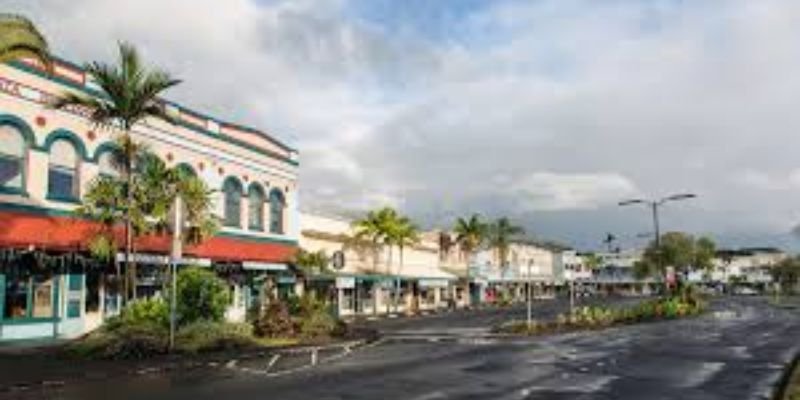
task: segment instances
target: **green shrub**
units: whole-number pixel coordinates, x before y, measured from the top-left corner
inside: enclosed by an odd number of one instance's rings
[[[230,296],[227,284],[211,270],[198,267],[190,267],[182,270],[178,273],[177,286],[177,315],[179,325],[185,325],[199,320],[222,321],[226,310],[230,302]]]
[[[228,323],[204,320],[200,320],[182,327],[176,334],[176,348],[180,351],[193,353],[195,352],[238,349],[252,347],[256,345],[253,335],[253,329],[250,324],[240,323]]]
[[[109,320],[106,325],[110,330],[120,326],[132,326],[152,324],[158,326],[169,327],[169,306],[162,298],[152,298],[150,299],[141,299],[128,303],[126,307],[122,309],[120,315]]]

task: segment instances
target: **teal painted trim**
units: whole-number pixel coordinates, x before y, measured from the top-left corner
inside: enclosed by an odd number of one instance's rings
[[[9,65],[20,70],[27,72],[42,78],[48,80],[61,84],[75,90],[83,92],[86,94],[105,99],[107,98],[102,92],[89,88],[74,81],[51,74],[49,74],[36,68],[30,66],[18,61],[11,61]],[[83,68],[77,68],[81,70]]]
[[[229,184],[236,185],[235,189],[239,191],[241,195],[242,194],[244,193],[244,187],[241,181],[238,177],[234,176],[230,175],[232,176],[227,176],[223,181],[222,188],[223,192]]]
[[[25,317],[27,318],[22,318],[4,319],[0,320],[0,325],[20,325],[31,324],[48,323],[48,324],[61,321],[61,318],[45,317]]]
[[[41,151],[50,152],[53,143],[59,140],[66,140],[73,144],[79,154],[84,161],[91,162],[91,160],[88,156],[87,150],[83,142],[77,134],[65,129],[56,129],[49,134],[41,147]]]
[[[254,190],[258,190],[262,196],[263,197],[264,197],[266,193],[263,186],[258,182],[255,181],[249,184],[247,192],[249,196]]]
[[[35,146],[36,142],[34,131],[32,129],[23,119],[11,114],[4,113],[0,115],[0,125],[11,125],[19,129],[28,145],[31,146]]]
[[[62,275],[58,275],[58,279],[53,279],[54,283],[53,294],[53,318],[60,319],[60,284]],[[56,333],[54,331],[54,336]]]
[[[294,166],[299,166],[299,162],[268,150],[259,148],[241,140],[224,135],[215,133],[189,123],[185,121],[177,121],[177,125],[192,130],[196,132],[246,149],[262,155],[282,161]]]
[[[235,123],[225,122],[220,123],[235,129],[243,131],[252,134],[257,135],[267,140],[277,146],[286,151],[293,152],[297,152],[297,149],[289,146],[279,141],[266,133],[256,130],[252,128],[241,125]]]
[[[14,187],[0,187],[0,194],[4,194],[17,195],[25,197],[29,197],[28,193],[23,189],[22,188]],[[23,173],[23,182],[25,178]]]
[[[67,217],[88,220],[90,218],[85,218],[74,212],[67,210],[61,210],[30,205],[0,202],[0,210],[7,211],[28,213],[32,214],[59,217]],[[216,236],[247,240],[256,242],[271,243],[289,245],[294,247],[298,246],[298,240],[255,236],[241,233],[225,232],[218,232]]]
[[[32,319],[33,304],[34,280],[32,277],[28,278],[26,298],[26,319]]]
[[[23,119],[11,114],[4,113],[0,115],[0,126],[7,125],[15,127],[22,135],[28,149],[35,148],[36,146],[36,139],[35,134],[30,126]],[[27,197],[27,188],[28,156],[28,152],[25,152],[22,162],[21,175],[21,188],[8,188],[0,187],[0,193],[21,195]]]
[[[6,280],[5,274],[0,274],[0,321],[2,321],[3,317],[5,314],[5,309],[6,285],[5,278]]]
[[[72,211],[48,208],[37,206],[20,204],[0,202],[0,210],[16,212],[22,212],[39,215],[59,217],[69,217],[83,219],[88,219],[80,217],[80,216]]]
[[[111,152],[115,150],[118,146],[113,142],[104,142],[96,148],[92,156],[89,161],[94,163],[98,163],[100,156],[107,152]]]
[[[72,196],[60,196],[48,194],[47,193],[46,200],[50,201],[63,203],[74,204],[78,205],[81,204],[81,200],[79,198]]]
[[[298,246],[298,241],[290,239],[283,239],[267,237],[254,236],[241,233],[225,232],[219,232],[216,236],[247,240],[256,242],[267,243],[283,244],[293,246],[295,247]]]
[[[237,139],[218,134],[190,124],[184,121],[177,121],[180,126],[208,136],[213,137],[257,153],[271,157],[295,166],[299,166],[298,162],[270,151],[256,147],[250,144]],[[68,87],[102,99],[109,99],[104,93],[79,84],[73,81],[49,74],[20,62],[12,61],[8,65],[40,77],[63,85]],[[164,102],[178,108],[183,112],[187,112],[201,118],[205,118],[216,121],[221,124],[232,126],[238,126],[230,123],[218,121],[216,119],[205,117],[201,114],[166,100]],[[252,128],[247,130],[253,131]],[[293,149],[294,152],[299,152]],[[260,134],[265,135],[259,131]]]

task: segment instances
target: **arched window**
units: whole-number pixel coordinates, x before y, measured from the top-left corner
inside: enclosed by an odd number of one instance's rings
[[[22,192],[24,183],[25,163],[27,151],[27,145],[21,131],[13,125],[0,125],[0,152],[0,189],[8,189]]]
[[[59,200],[77,200],[79,196],[79,181],[78,177],[79,163],[78,154],[73,144],[69,140],[63,139],[58,139],[52,143],[50,150],[50,157],[48,173],[48,197]]]
[[[99,173],[102,176],[113,177],[117,177],[120,175],[119,172],[115,166],[113,160],[114,156],[112,151],[105,151],[98,157],[97,161]]]
[[[270,233],[284,234],[284,213],[285,201],[283,193],[279,190],[275,189],[270,192]]]
[[[224,196],[224,222],[225,226],[241,228],[241,200],[243,192],[242,185],[237,179],[230,178],[225,181],[223,188]]]
[[[264,209],[265,197],[263,189],[258,185],[254,184],[250,186],[248,194],[248,204],[249,208],[248,217],[248,226],[250,230],[263,231],[264,229]]]

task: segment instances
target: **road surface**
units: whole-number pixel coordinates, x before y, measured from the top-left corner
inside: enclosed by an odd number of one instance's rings
[[[446,399],[645,399],[649,400],[670,399],[766,399],[787,364],[800,348],[800,316],[797,310],[775,308],[759,297],[715,300],[712,311],[700,317],[628,326],[595,331],[511,340],[469,340],[471,332],[479,336],[489,322],[497,322],[511,315],[524,315],[524,309],[483,311],[415,319],[374,322],[389,338],[386,342],[358,350],[349,356],[308,370],[277,377],[268,377],[233,369],[196,374],[149,377],[121,382],[113,381],[86,388],[62,388],[57,398],[86,398],[88,394],[132,398],[249,399],[402,399],[423,400]],[[565,307],[561,301],[538,307],[541,314],[553,313]],[[449,333],[454,340],[442,340]]]

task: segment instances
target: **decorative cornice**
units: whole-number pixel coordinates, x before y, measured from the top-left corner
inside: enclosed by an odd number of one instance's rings
[[[295,158],[298,151],[264,132],[237,124],[221,121],[167,100],[161,99],[166,105],[178,111],[178,125],[196,132],[219,139],[224,141],[270,157],[275,158],[295,166],[300,164]],[[12,67],[95,97],[104,97],[102,93],[91,87],[86,78],[85,71],[74,64],[58,58],[54,58],[54,64],[53,73],[48,73],[42,68],[30,62],[13,61],[7,64]],[[255,135],[290,153],[288,157],[229,136],[223,133],[226,130]],[[37,90],[45,95],[52,96],[38,89],[27,87],[30,89]]]

